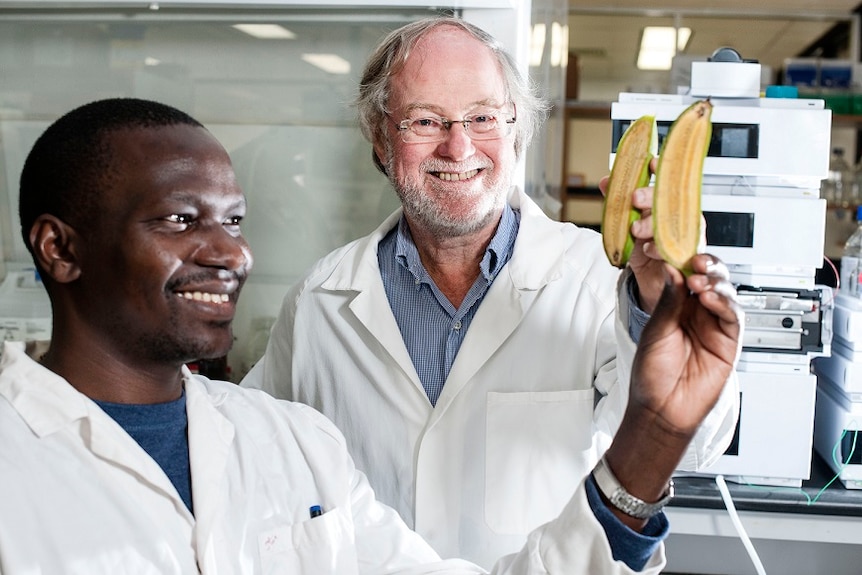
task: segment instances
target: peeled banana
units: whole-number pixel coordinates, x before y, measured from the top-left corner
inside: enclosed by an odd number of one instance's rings
[[[649,163],[658,151],[658,137],[655,116],[644,115],[629,125],[619,142],[605,193],[601,228],[604,250],[611,264],[620,268],[625,267],[634,247],[634,239],[630,232],[631,224],[641,217],[641,211],[632,207],[632,194],[636,188],[648,186],[650,179]]]
[[[701,189],[703,173],[703,165],[710,143],[712,127],[711,120],[712,104],[708,99],[695,102],[680,114],[671,126],[662,146],[658,161],[653,197],[652,216],[655,245],[665,261],[687,274],[690,270],[690,259],[696,254],[701,236]]]

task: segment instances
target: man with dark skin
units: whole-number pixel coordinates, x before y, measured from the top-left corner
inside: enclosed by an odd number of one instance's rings
[[[20,206],[22,233],[44,281],[53,306],[53,335],[44,355],[21,343],[6,343],[0,364],[0,572],[9,575],[40,573],[153,573],[164,574],[284,573],[312,575],[484,573],[483,569],[459,559],[441,560],[426,542],[408,528],[393,510],[376,501],[364,475],[356,469],[335,426],[309,407],[191,374],[185,362],[224,355],[232,343],[231,323],[239,293],[253,262],[239,227],[247,206],[225,150],[201,124],[174,108],[138,99],[109,99],[79,107],[52,124],[34,145],[22,172]],[[688,280],[669,269],[667,289],[641,340],[644,351],[636,357],[631,398],[637,405],[686,404],[685,429],[662,429],[642,440],[646,450],[657,437],[684,442],[716,400],[735,358],[740,330],[738,311],[724,279],[707,273],[716,260],[700,255]],[[500,558],[493,574],[631,573],[611,556],[605,532],[592,515],[581,484],[558,518],[532,533],[520,552]],[[639,470],[660,488],[675,462],[660,461]],[[658,550],[644,571],[659,574],[664,558]],[[621,471],[643,462],[619,460]]]

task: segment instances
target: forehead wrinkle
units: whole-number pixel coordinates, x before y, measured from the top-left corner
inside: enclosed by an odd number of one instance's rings
[[[213,182],[222,182],[228,180],[235,181],[235,177],[229,160],[222,161],[221,157],[207,156],[207,151],[193,150],[181,150],[161,158],[154,163],[150,173],[153,181],[161,185],[182,186],[184,181],[197,181],[202,175]]]

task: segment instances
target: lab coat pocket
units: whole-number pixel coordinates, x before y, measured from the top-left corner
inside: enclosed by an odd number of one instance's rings
[[[337,508],[303,522],[268,530],[257,537],[263,575],[294,575],[298,573],[313,573],[317,575],[358,575],[358,565],[352,519],[347,509]]]
[[[488,393],[486,414],[485,519],[490,529],[501,534],[524,534],[558,515],[591,465],[592,423],[594,390],[588,389],[546,392]]]

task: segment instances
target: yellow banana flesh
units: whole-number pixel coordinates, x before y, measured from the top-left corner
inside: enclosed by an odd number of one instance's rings
[[[701,236],[701,190],[703,174],[703,165],[710,143],[712,127],[711,120],[712,104],[708,99],[695,102],[680,114],[671,126],[662,146],[658,161],[653,198],[652,218],[655,245],[665,261],[687,274],[690,273],[690,259],[696,254]]]
[[[620,268],[625,267],[634,247],[634,239],[630,232],[632,223],[641,217],[641,211],[632,207],[632,196],[635,189],[649,185],[650,176],[649,165],[658,150],[658,137],[655,116],[646,115],[639,118],[629,125],[619,142],[605,193],[601,228],[604,250],[611,264]]]

